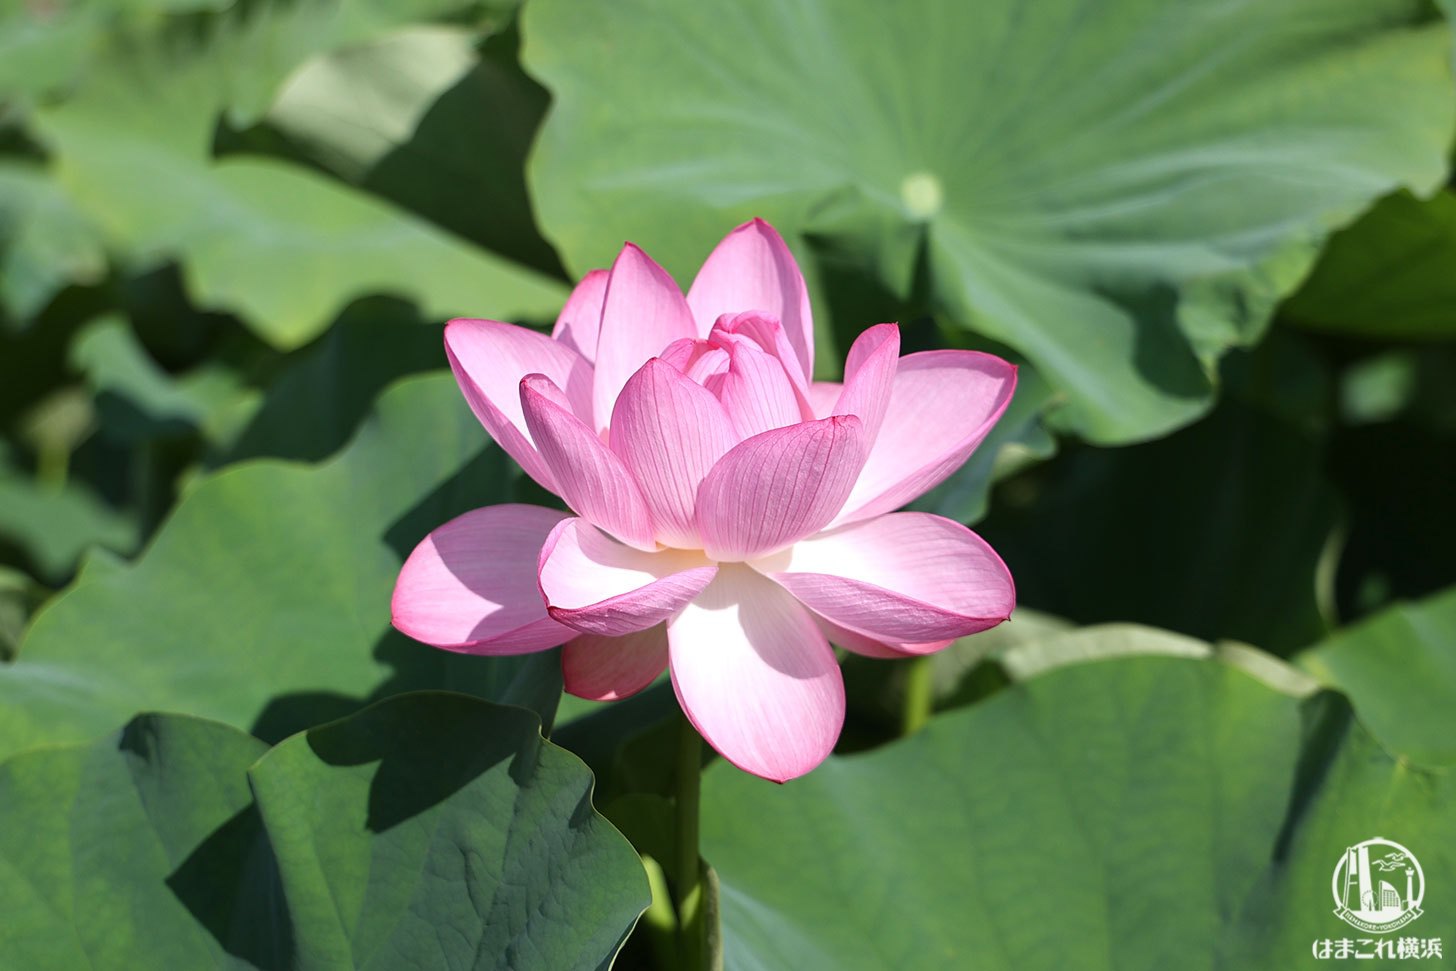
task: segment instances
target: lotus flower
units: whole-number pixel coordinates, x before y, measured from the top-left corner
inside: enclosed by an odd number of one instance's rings
[[[967,527],[933,514],[894,511],[944,480],[964,462],[1008,405],[1016,368],[988,353],[944,349],[899,357],[899,328],[885,323],[862,332],[848,353],[844,384],[813,382],[813,325],[804,282],[788,248],[769,224],[756,220],[734,229],[709,256],[685,298],[671,277],[636,246],[625,245],[609,271],[593,271],[571,293],[551,336],[490,320],[453,320],[445,330],[446,352],[465,397],[488,432],[537,483],[559,496],[575,515],[531,505],[500,505],[470,511],[428,534],[403,565],[393,599],[393,624],[412,638],[449,650],[500,656],[562,645],[565,690],[588,699],[619,699],[645,688],[667,668],[681,707],[702,736],[733,765],[779,782],[807,773],[830,753],[842,728],[846,697],[832,644],[878,658],[924,654],[1007,619],[1015,602],[1011,575],[994,551]]]

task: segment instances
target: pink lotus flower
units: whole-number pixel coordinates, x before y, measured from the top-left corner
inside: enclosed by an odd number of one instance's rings
[[[769,224],[756,220],[734,229],[710,255],[685,298],[670,276],[636,246],[625,245],[610,271],[593,271],[573,291],[550,338],[521,327],[489,320],[454,320],[445,329],[446,352],[466,399],[491,436],[541,485],[562,498],[575,515],[530,505],[502,505],[470,511],[430,533],[403,565],[392,601],[394,626],[413,638],[445,649],[480,654],[516,654],[563,644],[565,689],[589,699],[621,699],[647,686],[667,667],[680,704],[702,736],[731,763],[778,782],[805,774],[827,757],[838,737],[846,710],[843,684],[831,644],[879,658],[924,654],[1007,619],[1015,602],[1010,572],[985,542],[961,524],[929,514],[893,511],[944,480],[965,461],[1007,406],[1015,385],[1015,367],[992,355],[949,349],[899,356],[899,328],[885,323],[864,331],[849,351],[843,384],[811,383],[814,339],[806,288],[790,251]]]

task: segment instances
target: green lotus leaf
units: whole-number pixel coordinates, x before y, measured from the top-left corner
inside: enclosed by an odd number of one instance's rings
[[[402,558],[431,528],[468,509],[498,500],[515,479],[502,452],[490,446],[448,374],[405,379],[386,392],[350,447],[320,466],[265,460],[233,465],[194,484],[135,564],[86,576],[41,611],[21,645],[19,661],[0,667],[0,751],[7,754],[42,743],[74,742],[114,728],[139,711],[166,710],[198,715],[244,728],[270,741],[356,709],[372,698],[417,688],[451,688],[532,707],[549,718],[560,695],[560,666],[553,652],[514,658],[485,658],[451,654],[411,642],[389,627],[389,599]]]
[[[349,301],[377,293],[415,300],[427,316],[553,317],[565,295],[558,281],[476,248],[423,219],[302,166],[256,156],[214,157],[214,144],[224,109],[236,123],[261,114],[290,69],[331,44],[361,42],[434,7],[423,2],[418,10],[305,0],[250,17],[226,18],[201,31],[113,37],[97,57],[74,96],[39,113],[40,130],[56,152],[56,177],[73,202],[99,225],[127,265],[143,269],[174,258],[181,264],[190,297],[202,308],[236,313],[264,339],[283,350],[298,347],[317,336]]]
[[[1296,662],[1323,682],[1349,695],[1362,721],[1386,748],[1413,762],[1433,766],[1449,766],[1456,762],[1456,650],[1456,587],[1419,601],[1395,606],[1357,624],[1344,628],[1297,657]]]
[[[1432,881],[1456,867],[1456,824],[1447,810],[1456,787],[1449,774],[1413,770],[1375,744],[1338,696],[1320,695],[1302,702],[1215,660],[1160,657],[1123,658],[1058,666],[974,705],[934,717],[920,734],[869,753],[834,757],[809,776],[778,788],[719,763],[704,778],[703,845],[719,876],[725,968],[878,971],[927,966],[978,969],[1284,969],[1306,965],[1315,939],[1365,936],[1335,917],[1330,875],[1350,844],[1379,834],[1404,843],[1419,857]],[[1436,913],[1432,895],[1428,914],[1406,933],[1449,939],[1456,927],[1456,912]]]
[[[540,738],[538,718],[527,712],[450,694],[421,692],[388,700],[343,722],[317,728],[278,745],[249,774],[274,849],[298,947],[295,967],[302,971],[342,968],[508,968],[514,971],[605,971],[649,900],[646,875],[631,845],[591,808],[592,776],[579,759]]]
[[[1057,422],[1100,443],[1137,441],[1189,422],[1210,403],[1214,362],[1225,349],[1257,341],[1277,300],[1297,285],[1327,233],[1397,186],[1428,193],[1444,180],[1455,105],[1449,70],[1450,32],[1429,5],[1415,0],[1290,0],[1278,3],[1175,5],[1145,0],[1106,3],[926,0],[895,4],[814,0],[634,0],[601,5],[539,0],[523,8],[524,63],[555,97],[532,163],[531,184],[543,226],[574,273],[605,264],[626,237],[660,258],[682,280],[728,227],[752,215],[766,217],[793,238],[822,240],[841,259],[855,256],[889,288],[905,294],[919,277],[940,314],[1021,352],[1066,400]]]
[[[543,740],[533,714],[455,694],[422,692],[392,698],[351,718],[294,737],[274,749],[228,726],[184,716],[144,715],[96,742],[24,752],[0,767],[0,892],[8,918],[0,928],[0,965],[32,971],[153,967],[259,969],[458,967],[593,971],[607,967],[647,901],[647,881],[633,847],[590,807],[591,775],[577,758]]]
[[[1354,225],[1335,235],[1307,280],[1280,310],[1288,320],[1308,329],[1375,339],[1450,339],[1456,336],[1456,219],[1456,194],[1445,191],[1423,201],[1404,191],[1383,199]]]

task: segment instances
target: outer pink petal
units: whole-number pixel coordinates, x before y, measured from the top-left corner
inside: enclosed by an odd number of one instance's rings
[[[393,626],[416,640],[454,651],[483,654],[515,654],[547,649],[575,637],[577,632],[550,619],[536,583],[534,567],[543,543],[565,513],[529,505],[500,505],[469,511],[431,532],[408,557],[399,574],[392,599]]]
[[[529,375],[521,380],[519,393],[527,426],[557,485],[557,492],[575,512],[628,544],[646,550],[656,549],[650,514],[640,490],[622,461],[604,445],[596,433],[569,411],[560,391],[543,375]]]
[[[659,623],[684,606],[712,580],[718,569],[698,551],[674,550],[646,552],[620,544],[583,519],[567,519],[557,525],[540,550],[538,578],[549,616],[573,629],[606,636],[619,636],[639,631]]]
[[[565,344],[575,350],[589,362],[595,359],[607,282],[609,274],[606,270],[597,269],[587,273],[574,289],[559,315],[552,332],[552,339]]]
[[[804,375],[812,375],[814,343],[812,318],[806,287],[793,255],[777,232],[763,220],[755,219],[736,228],[714,249],[700,270],[689,291],[688,303],[697,322],[699,336],[706,336],[721,314],[759,311],[776,317],[781,323]]]
[[[914,353],[899,360],[885,417],[866,464],[836,523],[857,521],[900,508],[946,479],[961,466],[994,425],[1011,400],[1016,380],[1016,367],[993,355],[961,349]]]
[[[822,529],[836,514],[850,492],[867,453],[861,420],[853,416],[841,416],[779,428],[751,437],[731,449],[706,476],[698,492],[697,519],[705,550],[712,559],[723,561],[744,560],[776,551]]]
[[[752,565],[776,580],[807,606],[835,624],[884,643],[899,646],[946,640],[984,630],[1008,619],[1016,600],[1011,574],[989,545],[965,526],[928,513],[906,512],[889,514],[821,534]]]
[[[816,623],[831,643],[851,652],[870,657],[886,659],[902,658],[934,653],[950,645],[955,639],[915,644],[888,644],[835,624],[818,614],[813,613]]]
[[[562,653],[562,669],[565,690],[576,696],[599,701],[617,700],[631,696],[651,684],[666,669],[668,662],[668,644],[665,626],[660,624],[645,630],[619,637],[605,637],[589,634],[582,634],[566,644]]]
[[[747,339],[738,338],[728,342],[729,367],[723,377],[718,395],[732,422],[738,439],[744,439],[760,433],[800,422],[803,418],[799,396],[780,362]]]
[[[492,437],[534,479],[546,489],[556,492],[555,480],[532,443],[523,416],[518,390],[521,378],[528,373],[542,373],[565,392],[572,412],[590,425],[593,370],[589,362],[570,347],[538,333],[510,324],[486,320],[459,319],[450,321],[445,328],[445,346],[452,369],[470,407]]]
[[[842,727],[845,713],[844,688],[834,654],[807,611],[783,590],[743,566],[723,566],[714,582],[668,624],[671,675],[677,697],[689,719],[706,740],[731,763],[761,777],[780,782],[803,775],[819,764],[831,751]]]
[[[708,391],[659,359],[649,360],[624,386],[611,418],[610,445],[642,489],[658,539],[668,546],[699,547],[700,542],[695,515],[699,485],[712,467],[738,441],[723,405]]]
[[[866,330],[856,339],[847,356],[843,392],[834,406],[831,414],[858,416],[864,424],[867,441],[873,446],[888,406],[899,356],[900,340],[898,326],[894,324],[880,324]]]
[[[686,300],[671,276],[637,247],[629,243],[621,251],[612,268],[606,290],[596,357],[593,398],[598,430],[605,429],[618,394],[631,376],[649,359],[657,355],[677,339],[698,337]]]

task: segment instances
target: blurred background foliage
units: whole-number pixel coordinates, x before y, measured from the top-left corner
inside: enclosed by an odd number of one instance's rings
[[[825,379],[864,326],[897,319],[907,346],[994,349],[1023,367],[1013,407],[970,464],[916,506],[976,525],[1011,565],[1024,608],[1007,628],[958,644],[935,660],[937,716],[919,737],[896,742],[903,670],[850,658],[847,754],[781,791],[715,765],[706,784],[705,857],[716,868],[727,966],[819,968],[993,967],[1291,966],[1330,927],[1319,885],[1343,846],[1379,832],[1417,847],[1429,876],[1456,874],[1450,788],[1456,730],[1456,199],[1450,186],[1453,33],[1439,10],[1418,0],[1289,0],[1279,3],[1066,2],[558,0],[0,0],[0,757],[0,832],[34,826],[41,785],[84,827],[139,827],[231,888],[199,901],[190,883],[57,945],[90,915],[64,906],[75,831],[0,844],[0,889],[20,931],[0,931],[0,965],[129,967],[148,926],[175,929],[179,966],[332,967],[412,953],[418,936],[371,933],[367,919],[440,912],[460,893],[484,893],[511,914],[531,912],[565,867],[587,884],[574,951],[539,949],[512,967],[609,963],[646,899],[645,877],[610,828],[536,805],[524,776],[451,777],[444,754],[419,778],[350,775],[349,765],[409,762],[438,726],[387,755],[379,726],[429,718],[420,688],[475,696],[455,717],[528,747],[535,728],[492,704],[532,708],[550,731],[539,785],[582,801],[590,779],[556,744],[595,770],[595,805],[644,853],[664,861],[667,686],[606,708],[562,698],[554,655],[498,660],[442,655],[390,631],[387,598],[401,558],[433,525],[477,505],[545,499],[486,439],[445,374],[440,324],[453,314],[549,325],[574,279],[637,241],[683,281],[736,222],[763,215],[784,231],[811,282]],[[511,822],[547,833],[555,858],[505,856],[505,875],[456,874],[357,904],[348,926],[322,927],[310,905],[408,853],[381,829],[346,849],[279,838],[311,829],[298,793],[337,775],[362,814],[421,787],[439,798],[409,811],[454,821],[472,785]],[[188,808],[132,818],[97,804],[96,785],[147,787],[151,772]],[[92,893],[125,894],[190,871],[119,858],[100,868]],[[965,897],[968,862],[1014,851],[1025,864],[1005,895]],[[1182,901],[1154,929],[1127,911],[1130,881],[1142,899]],[[511,940],[558,941],[569,921],[554,911]],[[285,738],[311,728],[348,755],[311,754]],[[622,962],[653,962],[651,913]],[[1456,907],[1422,924],[1456,941]],[[459,954],[509,947],[483,930]],[[847,947],[869,922],[882,950]],[[537,874],[506,896],[512,867]],[[287,907],[258,910],[282,886]]]

